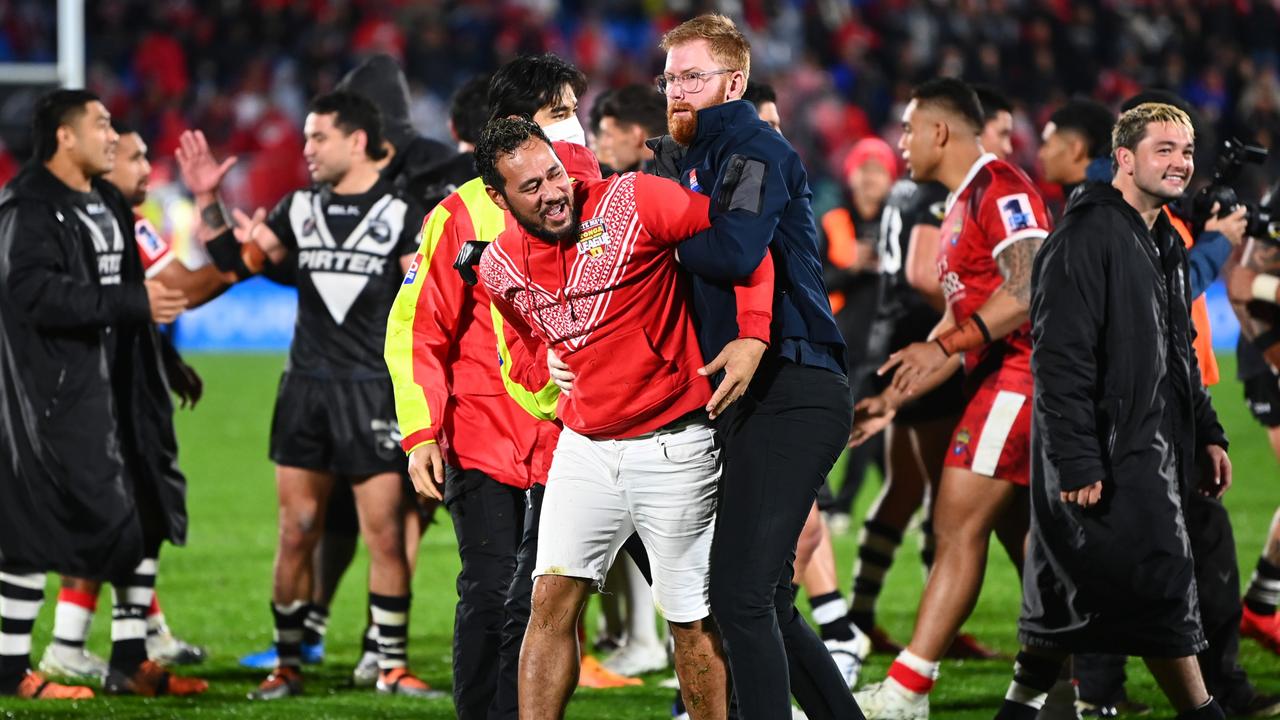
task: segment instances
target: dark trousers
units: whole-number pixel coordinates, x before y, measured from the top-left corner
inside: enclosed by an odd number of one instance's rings
[[[526,512],[526,492],[498,482],[481,472],[448,468],[445,503],[453,520],[462,565],[455,585],[459,599],[456,607],[453,646],[453,693],[457,716],[464,720],[481,720],[490,717],[490,707],[495,701],[499,683],[500,653],[510,621],[507,616],[509,599],[517,573],[517,557],[524,535]],[[520,637],[514,641],[517,657],[524,626],[527,621],[529,600],[526,592],[523,621],[520,625]]]
[[[515,571],[505,600],[505,615],[498,660],[498,679],[497,688],[489,714],[490,720],[518,720],[518,675],[520,650],[531,611],[532,573],[535,568],[540,522],[540,515],[545,487],[536,484],[528,492],[524,510],[523,533],[517,553]]]
[[[1238,661],[1241,605],[1237,559],[1233,533],[1228,514],[1221,501],[1192,492],[1184,496],[1184,513],[1194,561],[1202,627],[1209,646],[1197,657],[1207,689],[1228,712],[1250,702],[1256,692]],[[1074,661],[1081,699],[1096,704],[1114,704],[1125,698],[1124,656],[1078,655]]]
[[[741,718],[774,720],[790,716],[789,696],[792,692],[809,718],[851,720],[863,717],[823,643],[795,609],[792,581],[795,545],[817,492],[846,442],[851,416],[849,392],[844,376],[766,356],[748,392],[723,416],[718,426],[725,449],[722,491],[711,558],[710,599],[713,614],[722,634]]]
[[[1231,713],[1251,701],[1256,693],[1239,661],[1239,628],[1242,612],[1238,564],[1233,532],[1229,516],[1221,501],[1192,493],[1184,501],[1184,509],[1193,555],[1203,631],[1210,646],[1197,657],[1207,689],[1227,712]]]

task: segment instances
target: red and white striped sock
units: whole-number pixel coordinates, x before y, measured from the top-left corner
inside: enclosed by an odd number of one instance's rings
[[[939,663],[922,658],[904,649],[890,666],[887,677],[906,691],[918,695],[925,695],[931,691],[939,674]]]
[[[84,648],[97,605],[98,594],[63,587],[59,592],[55,612],[53,635],[53,642],[59,645],[76,648]]]
[[[146,615],[147,629],[147,636],[153,636],[166,634],[169,632],[164,614],[158,602],[158,593],[153,593],[152,600]]]

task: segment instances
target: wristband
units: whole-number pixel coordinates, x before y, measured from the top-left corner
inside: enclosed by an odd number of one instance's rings
[[[239,243],[231,230],[227,230],[204,244],[214,265],[221,272],[234,274],[237,280],[243,280],[262,271],[267,255],[254,243]]]
[[[1260,301],[1271,303],[1276,303],[1279,301],[1277,297],[1280,286],[1280,277],[1274,275],[1264,274],[1258,274],[1254,279],[1252,283],[1251,290],[1252,297]]]
[[[968,319],[959,325],[943,333],[935,341],[947,356],[976,349],[993,341],[989,331],[979,315],[975,313]]]
[[[226,273],[234,273],[240,262],[240,247],[231,230],[227,230],[206,242],[205,247],[212,261],[219,271]]]

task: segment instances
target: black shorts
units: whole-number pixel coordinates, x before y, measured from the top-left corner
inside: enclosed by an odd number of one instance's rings
[[[1245,399],[1255,419],[1265,427],[1272,428],[1280,426],[1280,378],[1273,374],[1266,372],[1249,378],[1243,381]]]
[[[348,380],[325,379],[285,372],[280,382],[271,430],[270,459],[277,464],[330,473],[351,478],[355,478],[388,472],[406,473],[407,461],[401,446],[390,379]]]

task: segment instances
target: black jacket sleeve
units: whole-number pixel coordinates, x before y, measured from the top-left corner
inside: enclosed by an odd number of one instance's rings
[[[1048,461],[1057,469],[1063,491],[1083,488],[1105,478],[1105,469],[1096,418],[1094,395],[1098,382],[1097,352],[1105,319],[1107,258],[1104,240],[1098,238],[1098,229],[1078,226],[1071,232],[1064,228],[1054,233],[1039,254],[1034,267],[1031,312],[1033,340],[1033,374],[1036,386],[1036,421],[1044,424],[1040,431]]]
[[[1194,322],[1191,326],[1193,344],[1189,353],[1190,363],[1190,378],[1196,437],[1195,444],[1197,451],[1207,445],[1217,445],[1227,450],[1229,444],[1225,431],[1220,422],[1212,403],[1211,397],[1203,382],[1194,345],[1196,334]]]
[[[98,328],[119,323],[146,323],[151,319],[150,306],[145,286],[135,283],[102,286],[92,280],[77,278],[72,271],[71,263],[58,239],[64,231],[55,220],[50,209],[39,204],[22,202],[9,206],[0,216],[0,247],[5,257],[0,263],[0,283],[7,285],[15,305],[28,315],[34,326],[52,329]]]

